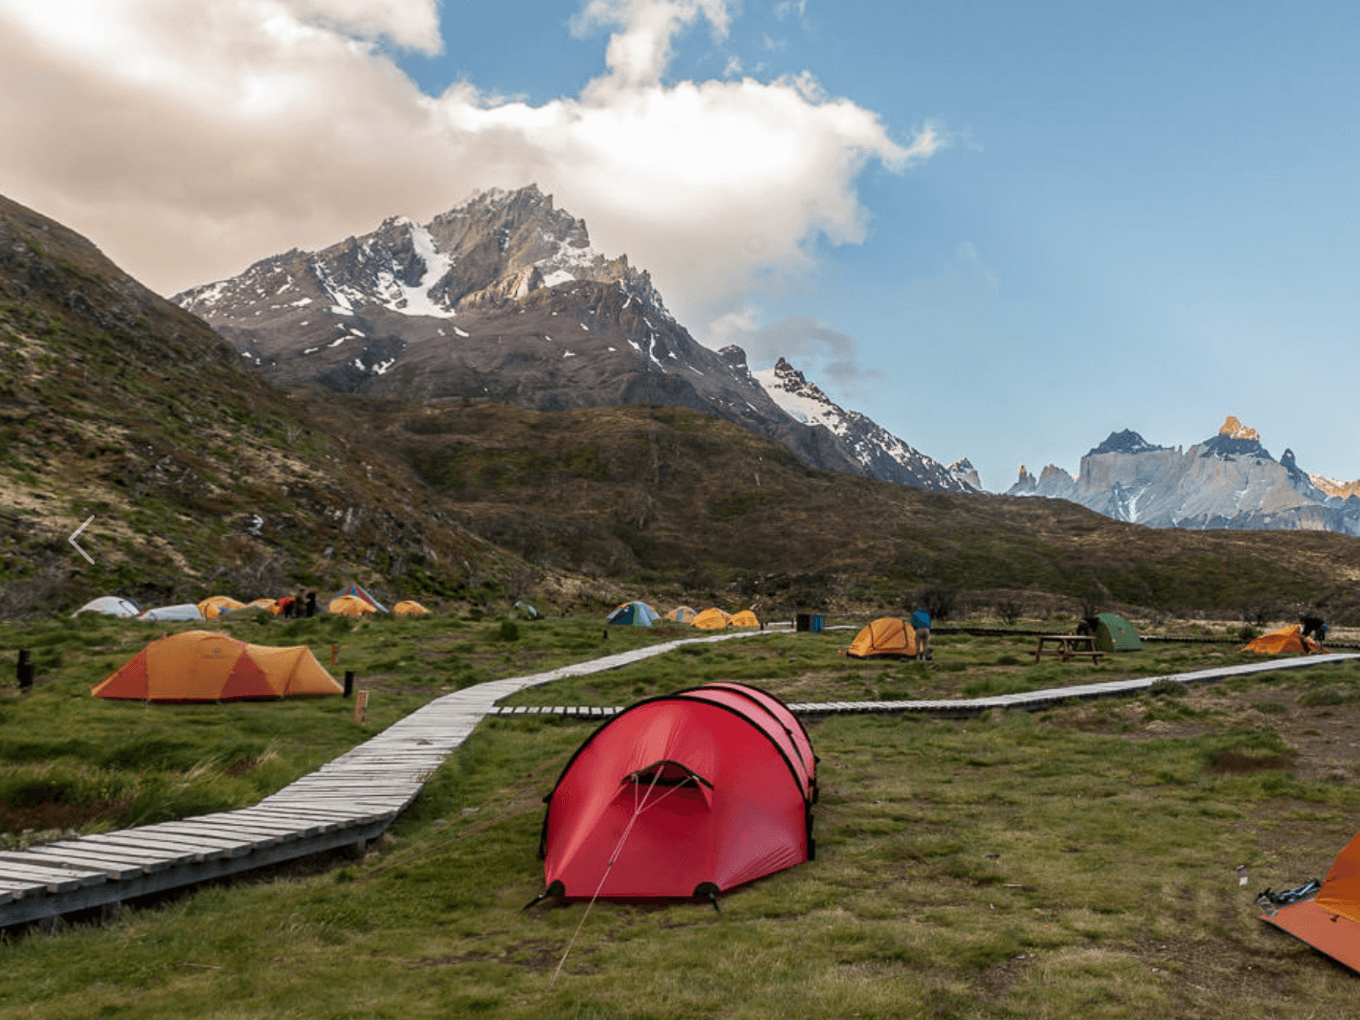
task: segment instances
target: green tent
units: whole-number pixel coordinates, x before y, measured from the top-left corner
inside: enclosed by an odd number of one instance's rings
[[[1143,648],[1139,635],[1128,621],[1118,615],[1106,612],[1097,614],[1096,619],[1097,623],[1094,629],[1095,647],[1099,650],[1110,652],[1119,651],[1135,651]]]

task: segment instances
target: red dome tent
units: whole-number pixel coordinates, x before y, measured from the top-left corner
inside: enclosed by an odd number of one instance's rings
[[[573,898],[707,897],[716,903],[715,894],[813,858],[811,805],[815,800],[815,759],[806,731],[785,705],[772,695],[747,686],[722,682],[649,699],[630,706],[591,734],[569,761],[547,799],[540,854],[545,861],[546,895]]]

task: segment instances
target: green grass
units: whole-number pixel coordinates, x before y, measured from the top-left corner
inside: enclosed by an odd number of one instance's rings
[[[1174,698],[1154,695],[956,721],[896,716],[834,717],[807,723],[819,758],[818,859],[723,895],[720,914],[698,904],[595,904],[552,990],[547,984],[584,914],[583,904],[519,910],[543,887],[537,851],[543,796],[593,724],[534,717],[486,720],[438,772],[376,851],[330,868],[202,889],[100,926],[4,942],[0,1014],[37,1020],[73,1016],[247,1018],[465,1017],[722,1018],[811,1017],[1299,1017],[1348,1014],[1357,977],[1257,920],[1252,895],[1321,875],[1353,831],[1360,791],[1301,769],[1294,742],[1348,722],[1360,687],[1360,669],[1340,664],[1229,682]],[[244,779],[261,789],[363,737],[342,700],[181,708],[94,702],[87,688],[147,638],[136,623],[0,629],[5,645],[33,648],[42,682],[31,695],[0,700],[0,762],[79,797],[108,796],[97,784],[131,772],[153,790],[162,765],[185,778],[185,762],[208,763],[184,788],[222,799],[248,795],[222,785]],[[961,697],[971,685],[1040,686],[1161,673],[1240,661],[1232,646],[1156,646],[1094,666],[1032,665],[1026,642],[938,634],[933,663],[855,662],[837,654],[852,633],[768,635],[692,647],[629,667],[522,691],[514,701],[543,704],[625,704],[640,696],[717,679],[747,680],[793,701],[861,699],[884,690],[912,697]],[[305,638],[325,663],[332,643],[391,718],[461,682],[514,675],[687,633],[603,627],[595,620],[519,621],[514,641],[486,620],[314,621],[257,628],[273,644]],[[290,763],[267,778],[262,764],[237,775],[224,763],[273,755]],[[1336,691],[1342,699],[1305,704],[1316,691]],[[1251,884],[1239,887],[1237,865],[1248,866]]]

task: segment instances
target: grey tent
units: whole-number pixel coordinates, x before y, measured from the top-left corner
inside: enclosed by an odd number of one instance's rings
[[[197,604],[188,603],[152,608],[147,610],[140,615],[139,619],[146,621],[160,621],[164,622],[177,621],[200,621],[205,619]]]

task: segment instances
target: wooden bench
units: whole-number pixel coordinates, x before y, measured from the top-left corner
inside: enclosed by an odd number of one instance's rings
[[[1089,658],[1093,664],[1098,664],[1104,653],[1094,648],[1094,635],[1044,635],[1038,637],[1038,643],[1034,653],[1036,665],[1045,657],[1055,657],[1064,663],[1076,658]]]

